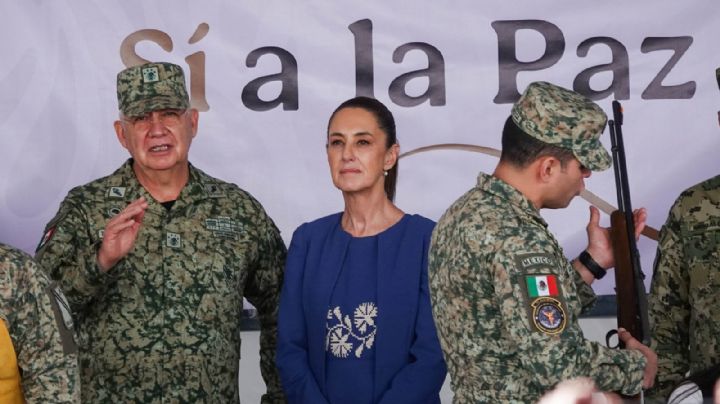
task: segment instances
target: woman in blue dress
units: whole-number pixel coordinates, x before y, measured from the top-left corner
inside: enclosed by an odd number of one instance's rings
[[[278,322],[278,342],[276,362],[289,403],[340,403],[344,404],[403,403],[440,403],[439,393],[445,377],[446,369],[433,321],[428,290],[427,257],[433,222],[419,215],[406,214],[393,204],[399,151],[392,114],[380,101],[366,97],[356,97],[341,104],[330,117],[327,138],[327,156],[333,183],[343,193],[344,211],[302,225],[294,232],[288,254]]]

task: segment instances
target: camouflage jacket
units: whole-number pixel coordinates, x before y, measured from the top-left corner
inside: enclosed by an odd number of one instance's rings
[[[594,302],[594,293],[567,261],[560,246],[531,202],[510,185],[494,177],[480,173],[476,187],[465,194],[448,209],[439,221],[433,234],[429,262],[429,277],[434,316],[451,378],[456,403],[534,402],[546,391],[562,380],[580,376],[591,377],[602,390],[636,393],[641,389],[645,359],[639,352],[607,349],[599,344],[585,339],[578,323],[579,313]]]
[[[72,333],[73,326],[67,303],[58,287],[51,285],[49,280],[28,255],[6,245],[0,244],[0,321],[4,322],[10,335],[21,374],[22,390],[27,403],[75,403],[79,402],[76,348]]]
[[[72,190],[62,203],[58,214],[48,225],[37,252],[37,259],[61,285],[72,307],[79,334],[82,398],[84,402],[123,402],[162,403],[189,402],[228,403],[239,402],[238,379],[240,352],[240,322],[244,296],[257,308],[261,325],[261,372],[269,389],[262,402],[284,402],[274,361],[277,329],[277,311],[286,249],[277,228],[254,198],[236,186],[213,178],[191,166],[189,180],[170,210],[163,207],[139,184],[132,170],[132,159],[113,174]],[[98,271],[96,257],[106,221],[139,196],[144,196],[149,203],[133,250],[107,273]]]
[[[720,175],[692,187],[682,193],[672,207],[660,234],[649,301],[649,310],[651,326],[652,346],[658,355],[658,370],[656,386],[651,393],[659,397],[666,397],[675,385],[684,379],[686,372],[696,372],[720,363],[720,271]]]

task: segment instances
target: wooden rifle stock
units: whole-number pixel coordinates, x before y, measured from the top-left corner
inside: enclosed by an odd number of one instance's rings
[[[626,329],[637,339],[645,344],[649,343],[648,338],[648,329],[643,324],[643,315],[640,310],[643,305],[638,298],[638,287],[636,283],[634,266],[627,231],[627,221],[623,212],[617,210],[611,214],[611,234],[615,263],[615,287],[617,299],[617,320],[618,326]],[[644,285],[640,278],[642,292],[644,295]],[[625,345],[619,342],[620,349]]]

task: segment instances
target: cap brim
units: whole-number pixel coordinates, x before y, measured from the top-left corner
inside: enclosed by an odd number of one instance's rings
[[[574,149],[573,153],[583,166],[584,166],[592,171],[603,171],[607,169],[611,166],[611,158],[608,152],[602,145],[599,140],[595,139],[587,143],[587,146],[580,150]]]

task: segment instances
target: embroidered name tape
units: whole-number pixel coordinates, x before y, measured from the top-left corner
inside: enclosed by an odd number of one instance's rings
[[[206,219],[205,223],[208,230],[212,231],[215,236],[223,238],[237,240],[241,227],[237,222],[227,217],[218,217]]]

